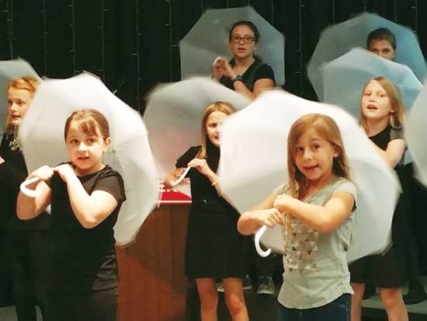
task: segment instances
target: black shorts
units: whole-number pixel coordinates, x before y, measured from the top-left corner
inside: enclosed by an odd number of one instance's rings
[[[357,260],[349,265],[351,283],[368,283],[380,288],[398,288],[403,286],[405,282],[405,278],[394,249],[393,246],[384,254],[372,255]]]

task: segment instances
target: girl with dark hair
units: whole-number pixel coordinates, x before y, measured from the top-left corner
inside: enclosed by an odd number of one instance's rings
[[[255,98],[264,90],[275,86],[274,74],[272,68],[266,64],[262,62],[260,58],[256,57],[254,54],[258,44],[260,36],[258,29],[251,21],[239,21],[234,24],[230,30],[229,35],[229,48],[234,58],[229,62],[225,57],[218,57],[215,61],[212,70],[212,77],[231,89],[244,95],[251,99]]]

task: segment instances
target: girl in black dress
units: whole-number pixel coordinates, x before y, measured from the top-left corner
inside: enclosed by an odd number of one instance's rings
[[[248,316],[242,286],[242,278],[246,275],[245,252],[245,238],[237,232],[237,221],[240,214],[225,200],[221,196],[219,177],[216,173],[218,166],[220,154],[220,130],[222,122],[235,110],[230,104],[222,102],[216,102],[208,105],[202,120],[202,145],[191,147],[177,160],[176,167],[164,182],[167,187],[172,187],[175,180],[180,177],[187,166],[191,168],[187,174],[191,181],[192,204],[189,217],[186,244],[185,271],[187,276],[195,279],[201,303],[201,320],[217,320],[217,313],[218,295],[215,282],[216,279],[223,279],[226,304],[234,321],[248,321]]]
[[[51,203],[51,221],[49,253],[51,262],[51,270],[49,286],[49,310],[52,320],[71,321],[93,320],[112,321],[117,320],[118,272],[115,251],[115,242],[113,229],[122,203],[125,199],[124,184],[121,175],[102,161],[103,153],[110,146],[109,126],[106,118],[96,110],[84,109],[73,113],[67,120],[64,133],[66,145],[71,161],[52,168],[45,165],[31,173],[27,179],[35,177],[40,179],[28,187],[35,188],[38,193],[37,198],[30,198],[21,192],[18,197],[17,212],[19,218],[24,220],[34,218]]]

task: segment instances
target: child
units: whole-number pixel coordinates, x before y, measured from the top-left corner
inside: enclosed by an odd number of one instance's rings
[[[34,220],[24,221],[19,220],[16,215],[16,203],[20,185],[25,179],[28,173],[18,138],[19,127],[26,114],[38,86],[38,80],[31,77],[22,77],[10,81],[7,87],[7,97],[8,113],[5,128],[0,147],[0,201],[2,208],[0,218],[0,252],[5,254],[1,255],[0,264],[6,267],[6,275],[1,274],[0,292],[7,288],[3,282],[11,280],[12,298],[16,307],[17,316],[19,321],[37,321],[35,305],[39,305],[44,320],[50,320],[47,315],[47,290],[45,285],[49,276],[49,261],[45,249],[48,243],[49,214],[43,213]]]
[[[386,28],[378,28],[369,33],[367,40],[366,46],[369,51],[386,59],[391,60],[395,57],[397,49],[396,46],[396,38],[394,34],[390,30]]]
[[[380,295],[390,321],[403,321],[408,320],[406,308],[402,299],[401,289],[404,280],[395,248],[407,239],[407,230],[408,224],[401,199],[393,216],[392,231],[393,245],[382,254],[369,256],[358,260],[350,265],[351,283],[354,293],[352,300],[352,321],[361,321],[361,305],[366,281],[380,288]],[[402,163],[405,150],[405,143],[403,136],[404,107],[397,87],[388,79],[381,77],[376,77],[367,82],[362,92],[361,105],[361,124],[366,133],[373,143],[377,151],[390,167],[397,169]]]
[[[224,57],[217,58],[212,69],[212,77],[227,87],[247,97],[252,100],[256,98],[262,91],[275,86],[274,72],[270,66],[262,62],[259,58],[254,55],[256,49],[260,38],[260,33],[257,27],[251,21],[239,21],[234,23],[229,32],[229,48],[233,58],[230,62]]]
[[[51,215],[50,251],[51,269],[49,295],[49,309],[52,319],[65,321],[94,320],[112,321],[117,319],[117,302],[118,275],[113,230],[122,203],[125,199],[124,185],[120,174],[104,163],[102,158],[110,143],[108,120],[98,110],[84,109],[71,114],[65,123],[64,138],[71,162],[61,164],[53,168],[44,165],[29,175],[28,180],[36,176],[40,180],[33,184],[39,195],[34,199],[19,193],[17,210],[19,218],[24,220],[34,218],[51,203]]]
[[[243,214],[238,221],[238,230],[245,235],[253,233],[263,225],[271,227],[281,223],[285,252],[283,261],[284,267],[283,282],[279,296],[278,320],[317,320],[331,321],[348,320],[350,316],[350,296],[352,292],[349,282],[349,274],[346,258],[346,252],[349,245],[357,192],[355,186],[350,180],[350,170],[339,130],[335,122],[328,116],[317,114],[308,114],[298,119],[291,127],[288,138],[288,166],[289,182],[278,188],[267,198],[255,208]]]
[[[183,172],[187,166],[192,167],[187,174],[191,181],[192,204],[189,217],[186,244],[185,272],[188,277],[195,278],[201,305],[201,321],[217,320],[217,311],[218,295],[215,282],[216,279],[223,279],[226,304],[234,321],[248,321],[248,315],[244,298],[241,279],[246,275],[245,252],[245,238],[237,232],[236,226],[239,215],[237,211],[220,196],[220,189],[219,178],[216,172],[218,166],[220,154],[220,130],[222,122],[235,110],[230,104],[222,102],[214,102],[207,107],[202,120],[202,145],[192,147],[179,158],[173,171],[165,180],[165,185],[171,187],[173,183]]]

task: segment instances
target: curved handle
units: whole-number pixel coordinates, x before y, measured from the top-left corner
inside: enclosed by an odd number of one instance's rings
[[[255,247],[258,254],[262,257],[266,257],[272,253],[271,249],[269,249],[265,251],[261,248],[260,244],[260,240],[263,235],[266,231],[267,230],[267,226],[263,225],[258,231],[255,235]]]
[[[171,183],[171,187],[173,188],[180,184],[182,181],[186,176],[188,172],[188,171],[192,168],[188,166],[182,174],[178,179],[172,182]]]
[[[29,189],[27,186],[38,181],[39,179],[38,177],[34,177],[30,179],[25,181],[20,185],[20,189],[23,194],[27,196],[32,198],[36,198],[38,196],[39,192],[35,190]]]

